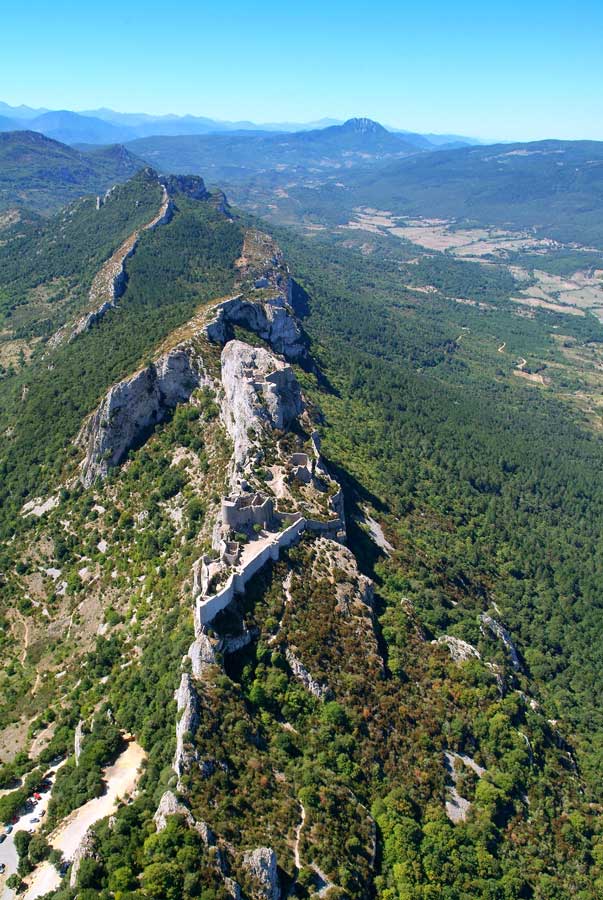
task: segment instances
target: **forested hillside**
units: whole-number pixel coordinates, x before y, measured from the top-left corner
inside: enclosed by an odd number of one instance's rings
[[[81,152],[33,131],[11,131],[0,134],[0,212],[16,207],[23,207],[45,214],[55,211],[71,200],[91,192],[102,193],[119,181],[125,181],[141,168],[144,164],[123,147],[117,145]]]
[[[600,213],[603,196],[603,143],[594,141],[551,141],[522,144],[503,144],[446,151],[430,157],[428,163],[419,157],[391,164],[375,174],[365,173],[352,177],[348,183],[354,201],[411,216],[450,217],[490,226],[530,228],[561,241],[575,241],[603,248],[603,232]]]
[[[0,820],[16,824],[0,847],[18,856],[10,885],[61,900],[315,899],[446,900],[595,900],[603,890],[603,721],[597,699],[603,676],[601,581],[603,570],[603,432],[602,325],[589,308],[519,304],[534,272],[491,257],[465,260],[400,239],[379,227],[294,231],[267,225],[209,193],[200,178],[163,178],[147,168],[103,198],[80,199],[46,220],[32,214],[6,221],[0,251],[1,330],[0,411],[0,644],[4,657],[0,721]],[[33,791],[49,796],[44,815],[26,827]],[[568,267],[568,249],[552,248],[543,266]],[[111,303],[94,288],[109,263]]]

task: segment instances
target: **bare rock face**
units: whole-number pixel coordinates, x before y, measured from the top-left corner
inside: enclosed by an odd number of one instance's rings
[[[443,635],[431,643],[443,644],[447,646],[453,661],[458,662],[466,661],[473,658],[477,659],[481,658],[479,651],[471,644],[463,640],[451,635]]]
[[[167,825],[167,821],[170,816],[177,815],[182,816],[189,827],[194,829],[200,836],[203,842],[207,847],[214,846],[215,842],[215,836],[207,824],[202,821],[196,821],[189,809],[181,802],[177,798],[173,792],[168,790],[162,796],[158,807],[153,818],[158,833],[163,831]]]
[[[508,651],[514,671],[521,671],[521,665],[518,653],[513,641],[507,629],[495,619],[484,612],[480,617],[482,625],[482,632],[485,633],[485,628],[489,629],[492,634],[500,640]]]
[[[194,819],[189,809],[182,803],[177,798],[173,792],[168,790],[162,796],[158,807],[153,817],[156,828],[158,832],[163,831],[167,825],[167,820],[169,816],[178,815],[183,816],[189,826],[193,827],[194,823]]]
[[[306,689],[318,699],[322,700],[329,699],[332,695],[331,689],[327,686],[321,684],[313,678],[301,661],[294,655],[290,648],[285,649],[285,657],[295,677],[303,684]]]
[[[111,388],[97,409],[87,421],[79,435],[78,442],[86,447],[86,456],[82,465],[82,481],[87,487],[98,477],[104,477],[110,468],[119,464],[130,448],[140,442],[147,432],[164,419],[170,410],[179,403],[188,400],[194,390],[202,384],[209,384],[202,362],[190,347],[179,346],[134,375],[118,383]]]
[[[227,343],[222,353],[221,361],[224,396],[222,407],[222,415],[225,426],[234,441],[234,457],[237,464],[242,464],[248,454],[255,436],[265,428],[274,429],[286,429],[303,410],[303,403],[298,382],[292,369],[263,348],[252,347],[240,341],[235,340]]]
[[[79,759],[81,754],[83,735],[83,721],[80,719],[77,724],[75,731],[74,740],[74,750],[76,765],[80,764],[79,763]]]
[[[229,326],[237,324],[247,328],[268,342],[275,351],[292,360],[299,360],[306,355],[306,345],[301,328],[292,314],[289,303],[290,285],[287,285],[286,296],[280,294],[263,302],[253,302],[239,296],[222,303],[218,308],[215,318],[206,327],[205,332],[210,341],[223,344],[229,339]]]
[[[84,835],[74,854],[70,875],[69,883],[71,888],[77,887],[77,880],[80,867],[83,860],[87,858],[97,858],[97,840],[94,834],[88,829]]]
[[[182,775],[188,766],[190,754],[185,749],[185,736],[194,735],[199,724],[199,703],[191,678],[186,672],[181,675],[181,682],[175,696],[177,703],[178,712],[181,713],[176,730],[176,749],[173,766],[178,776]]]
[[[184,194],[192,199],[198,200],[202,200],[206,199],[210,196],[202,177],[195,175],[169,175],[160,178],[160,180],[166,191],[168,196],[178,193]]]
[[[215,665],[216,659],[213,647],[209,638],[201,629],[189,649],[188,655],[191,660],[191,667],[193,676],[197,678],[201,677],[204,673],[208,666]]]
[[[253,896],[261,900],[280,900],[281,894],[277,869],[277,860],[275,852],[271,848],[263,847],[245,853],[243,859],[243,865],[255,883],[256,887]]]

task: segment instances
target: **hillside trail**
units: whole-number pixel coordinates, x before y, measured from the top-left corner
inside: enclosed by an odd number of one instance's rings
[[[24,632],[24,644],[20,659],[20,663],[23,667],[25,663],[29,646],[30,635],[30,631],[28,619],[17,610],[15,610],[19,621],[23,628]]]
[[[500,353],[504,353],[506,345],[506,341],[504,341],[498,348],[498,352]]]
[[[295,830],[295,840],[293,849],[295,866],[297,871],[292,881],[287,894],[287,898],[293,897],[298,874],[301,871],[302,865],[299,849],[302,831],[305,823],[306,815],[306,811],[302,802],[298,800],[301,811],[301,816],[300,821]]]
[[[296,836],[294,848],[294,859],[296,867],[299,871],[302,867],[299,851],[299,848],[302,830],[305,823],[306,815],[305,807],[300,800],[301,818],[296,830]]]

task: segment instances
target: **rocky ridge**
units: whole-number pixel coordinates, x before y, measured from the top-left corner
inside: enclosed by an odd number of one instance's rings
[[[202,179],[198,176],[174,176],[158,177],[151,168],[143,171],[148,178],[156,178],[162,192],[161,202],[158,212],[145,224],[130,235],[126,239],[103,264],[95,276],[90,287],[88,298],[91,309],[72,324],[61,329],[51,340],[51,346],[55,346],[66,339],[71,341],[98,323],[108,312],[116,307],[127,286],[126,262],[135,253],[142,234],[170,222],[173,215],[175,195],[182,193],[194,200],[207,200],[210,196]],[[99,210],[110,197],[112,188],[102,197],[97,198],[96,209]]]
[[[290,360],[304,359],[307,353],[304,335],[290,305],[291,279],[277,246],[266,236],[254,231],[247,237],[240,265],[239,293],[194,318],[185,337],[168,347],[148,366],[113,386],[82,428],[78,442],[85,452],[80,478],[87,487],[123,461],[178,404],[190,401],[201,386],[215,398],[223,428],[232,441],[232,454],[227,475],[230,488],[210,521],[212,552],[199,558],[192,569],[195,634],[176,695],[178,717],[173,765],[179,792],[185,792],[189,772],[214,772],[215,762],[200,759],[194,748],[195,734],[204,722],[200,699],[224,655],[236,652],[254,639],[254,630],[243,627],[238,635],[208,629],[222,610],[231,609],[236,617],[237,600],[254,574],[309,532],[324,542],[324,552],[334,554],[346,537],[342,490],[322,459],[319,439]],[[223,857],[222,876],[231,896],[242,896],[238,883],[231,878],[232,869],[246,872],[257,900],[278,900],[280,893],[276,854],[269,845],[242,853],[215,837],[217,846]],[[322,703],[334,696],[330,686],[313,676],[295,645],[282,650],[294,677]],[[358,573],[353,556],[347,550],[340,561],[357,587],[358,601],[369,610],[367,622],[371,620],[372,584]],[[161,828],[169,815],[183,815],[191,827],[197,827],[190,812],[174,794],[164,794],[156,814],[156,827]],[[233,336],[232,328],[237,325],[265,340],[268,346],[253,346]],[[349,615],[350,598],[340,597],[341,614]],[[216,373],[216,344],[221,349]]]

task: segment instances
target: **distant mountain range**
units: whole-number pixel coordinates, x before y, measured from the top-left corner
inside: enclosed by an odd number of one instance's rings
[[[238,133],[203,135],[156,136],[134,140],[127,144],[128,150],[162,172],[202,174],[211,183],[225,186],[231,193],[236,186],[249,184],[255,178],[269,191],[286,188],[293,182],[310,186],[329,177],[337,178],[353,168],[365,168],[417,154],[431,155],[421,142],[408,141],[407,135],[391,133],[378,123],[366,118],[356,118],[339,125],[295,133]],[[235,188],[234,196],[240,196]]]
[[[0,131],[16,130],[24,127],[65,143],[80,144],[124,143],[139,138],[164,135],[171,136],[245,132],[283,132],[290,133],[319,130],[343,124],[341,120],[326,119],[305,123],[282,122],[257,124],[249,121],[230,122],[189,115],[181,116],[171,115],[155,116],[143,113],[122,113],[104,108],[79,112],[64,110],[53,111],[43,108],[33,108],[23,105],[14,107],[0,101]],[[433,149],[442,145],[461,145],[478,143],[474,139],[453,135],[423,135],[389,128],[392,133],[398,133],[415,146],[425,149]]]
[[[408,140],[408,134],[393,134],[372,120],[360,118],[338,125],[296,133],[239,133],[151,137],[107,146],[69,146],[32,131],[0,132],[0,209],[23,207],[46,214],[82,195],[100,193],[147,165],[163,173],[202,174],[210,183],[222,186],[236,203],[289,222],[305,218],[329,222],[347,221],[355,208],[362,206],[391,210],[395,215],[438,217],[484,225],[532,229],[561,241],[603,247],[603,231],[600,212],[603,201],[603,142],[558,141],[466,147],[431,152]]]

